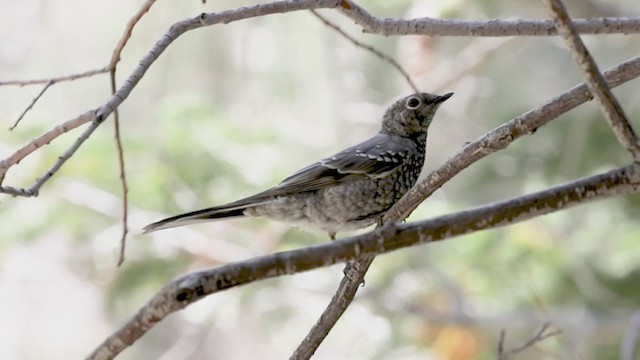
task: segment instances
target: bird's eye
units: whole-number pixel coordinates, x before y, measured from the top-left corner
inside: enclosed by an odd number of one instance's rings
[[[412,97],[408,99],[405,105],[407,109],[412,110],[416,109],[417,108],[421,105],[421,100],[415,97]]]

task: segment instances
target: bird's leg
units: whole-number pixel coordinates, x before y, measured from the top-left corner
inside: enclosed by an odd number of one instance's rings
[[[346,266],[343,271],[343,273],[351,282],[356,281],[358,273],[358,262],[354,260],[351,260],[347,261]],[[331,231],[327,233],[329,237],[330,237],[331,241],[335,241],[336,237],[336,233],[335,231]],[[364,280],[362,280],[362,284],[364,287]]]
[[[360,266],[358,260],[351,260],[347,262],[347,263],[345,268],[343,272],[346,277],[351,281],[357,281],[357,277],[359,272],[359,268]],[[384,224],[383,217],[383,216],[376,217],[376,227],[380,227]],[[364,277],[361,281],[361,286],[365,286],[365,280]]]
[[[357,277],[357,273],[358,271],[357,269],[358,265],[357,261],[353,260],[349,260],[348,262],[347,260],[346,266],[343,271],[344,275],[351,281],[356,281]],[[331,241],[335,241],[336,237],[336,232],[334,231],[328,231],[327,233],[331,240]],[[364,285],[364,280],[363,283]]]
[[[357,260],[348,260],[345,267],[343,271],[344,276],[347,278],[352,282],[358,281],[359,264]],[[365,282],[362,278],[361,284],[363,287]]]

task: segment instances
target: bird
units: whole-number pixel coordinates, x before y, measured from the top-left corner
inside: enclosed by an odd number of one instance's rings
[[[418,92],[397,100],[383,113],[381,130],[367,140],[303,168],[294,173],[272,188],[248,197],[222,205],[207,208],[170,217],[148,225],[142,229],[144,233],[207,221],[245,216],[257,216],[324,231],[333,241],[339,231],[356,230],[375,224],[380,225],[385,212],[415,184],[421,172],[425,160],[428,129],[439,106],[454,94],[436,95],[423,92]]]

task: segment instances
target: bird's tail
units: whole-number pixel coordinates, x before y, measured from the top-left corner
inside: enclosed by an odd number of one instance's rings
[[[253,205],[233,203],[216,207],[208,208],[192,212],[182,214],[164,219],[148,225],[143,228],[143,233],[148,233],[159,230],[187,225],[219,219],[242,216],[245,209]]]

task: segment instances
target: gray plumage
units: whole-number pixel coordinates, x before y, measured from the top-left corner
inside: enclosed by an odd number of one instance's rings
[[[276,186],[258,194],[223,205],[174,216],[149,225],[144,228],[145,233],[157,230],[217,219],[241,216],[260,216],[297,225],[312,227],[326,231],[332,239],[338,231],[359,229],[376,223],[392,205],[402,197],[417,181],[424,163],[428,128],[439,105],[450,97],[452,93],[441,96],[423,93],[408,96],[397,101],[385,111],[380,132],[368,140],[304,168],[284,180]]]

